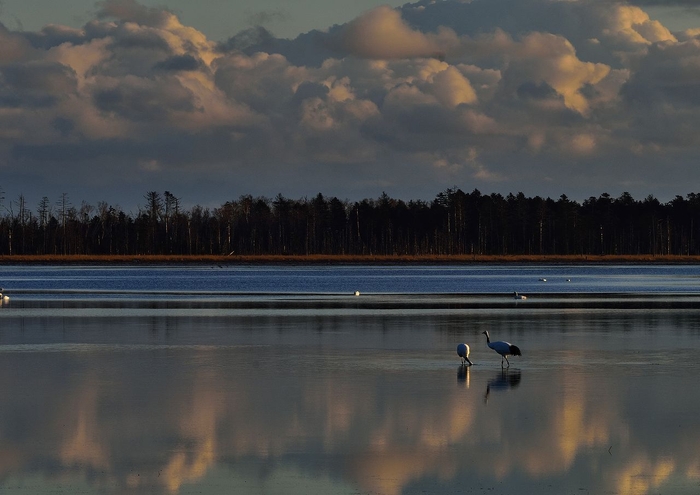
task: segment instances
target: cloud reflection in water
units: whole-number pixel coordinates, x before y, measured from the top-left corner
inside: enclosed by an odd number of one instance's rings
[[[453,341],[475,340],[482,328],[518,329],[523,315],[493,317],[483,312],[401,317],[393,314],[360,321],[351,316],[244,317],[188,318],[86,318],[4,319],[0,364],[0,426],[0,486],[26,486],[39,476],[46,487],[84,484],[96,493],[179,493],[191,486],[206,492],[233,486],[250,493],[351,493],[359,491],[388,494],[473,490],[498,486],[503,493],[560,493],[573,487],[595,493],[689,493],[700,481],[700,398],[694,394],[698,365],[672,345],[640,347],[621,366],[619,354],[629,341],[644,336],[651,343],[680,333],[679,346],[696,341],[700,311],[659,312],[651,319],[638,311],[611,313],[603,326],[598,311],[584,311],[569,320],[549,308],[536,315],[539,329],[517,335],[532,350],[517,369],[497,370],[484,358],[492,351],[481,345],[471,348],[477,366],[458,370],[455,382]],[[554,341],[576,343],[564,353],[547,350]],[[132,345],[133,334],[142,330],[151,342]],[[15,346],[23,339],[28,347]]]

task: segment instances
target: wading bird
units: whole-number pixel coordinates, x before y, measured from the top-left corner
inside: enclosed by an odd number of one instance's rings
[[[469,345],[463,343],[459,343],[457,347],[457,352],[458,356],[462,359],[462,365],[465,365],[465,362],[468,362],[470,366],[471,365],[473,364],[468,357],[470,352],[470,348]]]
[[[510,364],[507,357],[508,355],[517,356],[522,356],[520,349],[516,346],[504,341],[491,342],[488,331],[481,332],[486,335],[487,341],[487,345],[492,349],[502,356],[502,360],[501,364],[503,368],[503,358],[508,364],[508,368]]]

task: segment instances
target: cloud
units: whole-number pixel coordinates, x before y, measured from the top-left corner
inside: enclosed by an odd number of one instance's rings
[[[624,43],[642,45],[650,45],[657,42],[667,41],[672,42],[677,40],[669,30],[658,21],[650,19],[649,15],[640,8],[622,5],[616,5],[609,9],[609,15],[607,25],[605,25],[602,31],[603,36],[620,43]]]
[[[31,57],[32,53],[32,47],[28,40],[20,34],[9,31],[4,25],[0,24],[0,63],[4,64],[10,62],[20,61]]]
[[[537,83],[545,82],[562,96],[567,107],[586,115],[589,110],[588,101],[581,91],[585,85],[595,85],[608,75],[610,68],[604,64],[587,62],[582,61],[578,58],[572,45],[564,38],[549,34],[533,33],[528,35],[520,42],[506,48],[506,52],[512,55],[514,61],[507,71],[506,78],[515,73],[514,77],[518,83],[529,81]]]
[[[171,22],[177,22],[175,15],[165,10],[157,8],[151,8],[141,5],[135,0],[106,0],[98,3],[99,9],[97,17],[101,19],[108,18],[115,18],[121,21],[128,22],[144,26],[160,28],[166,27]]]
[[[75,73],[68,67],[62,64],[39,61],[24,63],[7,64],[1,68],[5,88],[12,91],[45,94],[55,96],[65,95],[76,90]]]
[[[201,61],[189,54],[184,54],[182,55],[174,55],[165,60],[157,62],[154,66],[155,69],[159,69],[167,71],[195,71],[199,69],[201,65]]]
[[[476,94],[468,79],[455,67],[450,66],[435,75],[432,82],[432,90],[436,98],[445,105],[450,106],[456,106],[460,104],[469,104],[474,103],[478,100]]]
[[[53,188],[98,191],[134,191],[133,183],[157,181],[170,191],[185,187],[194,194],[229,199],[231,193],[306,195],[318,193],[359,198],[381,194],[430,196],[450,186],[495,188],[504,193],[522,189],[529,194],[582,197],[636,183],[635,196],[684,194],[691,180],[685,175],[700,150],[694,135],[700,123],[700,29],[674,34],[637,5],[597,0],[490,0],[421,2],[397,8],[379,7],[341,25],[282,41],[260,26],[232,36],[226,43],[217,44],[167,10],[141,5],[133,0],[111,0],[101,3],[97,16],[78,29],[51,24],[36,32],[14,32],[0,25],[0,157],[5,189],[20,188],[26,194],[51,195]]]
[[[421,32],[412,28],[402,19],[399,11],[386,6],[382,6],[368,12],[347,24],[338,34],[338,43],[340,48],[350,54],[367,58],[386,59],[441,56],[456,42],[456,37],[450,29],[440,29],[437,34]]]
[[[681,6],[698,7],[698,0],[628,0],[633,4],[641,6]]]
[[[157,122],[163,120],[169,120],[174,113],[189,113],[195,111],[195,104],[192,93],[185,88],[174,79],[148,79],[133,77],[125,77],[112,87],[101,88],[93,93],[93,101],[98,110],[133,121]]]

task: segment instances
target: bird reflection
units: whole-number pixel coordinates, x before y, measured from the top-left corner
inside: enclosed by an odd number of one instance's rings
[[[458,382],[464,385],[468,390],[470,387],[470,367],[464,366],[463,365],[458,368],[457,374],[457,378]]]
[[[492,391],[495,392],[517,387],[521,380],[521,371],[511,371],[508,369],[503,369],[496,376],[488,381],[487,384],[484,400],[487,404],[489,396]]]

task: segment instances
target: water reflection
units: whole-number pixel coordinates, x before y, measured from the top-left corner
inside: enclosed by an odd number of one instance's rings
[[[517,370],[511,370],[508,368],[503,368],[496,376],[488,381],[486,386],[486,390],[484,398],[485,403],[488,403],[489,395],[494,392],[504,391],[519,386],[521,379],[521,371]]]
[[[358,493],[404,494],[497,491],[501,493],[615,493],[626,495],[656,493],[696,493],[700,480],[700,396],[696,391],[699,366],[692,356],[699,342],[700,310],[656,313],[652,319],[637,312],[582,312],[569,319],[562,311],[531,314],[526,318],[545,324],[523,332],[522,314],[430,315],[419,318],[377,314],[374,318],[326,316],[304,317],[164,317],[4,318],[0,332],[0,423],[0,490],[12,488],[13,493],[65,492],[100,493]],[[454,368],[454,341],[475,341],[484,328],[509,338],[515,335],[530,350],[517,369],[500,369],[485,344],[471,347],[476,366]]]
[[[464,385],[468,389],[470,386],[470,377],[471,379],[470,370],[470,366],[461,365],[457,371],[457,378],[458,382]]]

